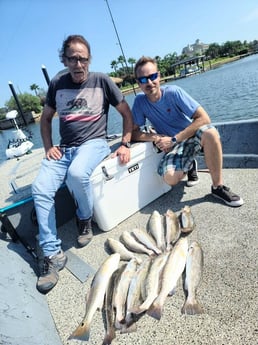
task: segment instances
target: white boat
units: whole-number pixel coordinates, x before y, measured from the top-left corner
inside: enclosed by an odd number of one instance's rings
[[[33,144],[26,136],[23,132],[18,126],[16,120],[18,113],[16,110],[12,110],[6,114],[6,119],[8,120],[12,120],[14,124],[15,129],[12,133],[12,137],[9,141],[7,146],[6,153],[7,159],[15,158],[18,157],[22,156],[30,151],[33,146]]]

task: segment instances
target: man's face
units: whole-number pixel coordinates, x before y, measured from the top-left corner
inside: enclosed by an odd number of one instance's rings
[[[157,66],[151,62],[147,62],[147,63],[137,69],[137,80],[138,84],[143,92],[148,96],[158,95],[159,94],[160,86],[160,75],[158,71],[157,70]]]
[[[89,53],[87,48],[85,45],[78,42],[73,42],[75,43],[71,43],[69,48],[67,48],[65,52],[64,65],[67,66],[72,77],[72,80],[76,83],[81,83],[87,79],[88,72],[88,68],[90,61]]]

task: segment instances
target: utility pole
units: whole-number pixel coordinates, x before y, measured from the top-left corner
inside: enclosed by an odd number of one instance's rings
[[[26,119],[25,117],[20,103],[14,88],[13,85],[13,84],[10,80],[8,83],[14,98],[18,108],[20,114],[21,114],[23,121],[26,127],[27,123]]]

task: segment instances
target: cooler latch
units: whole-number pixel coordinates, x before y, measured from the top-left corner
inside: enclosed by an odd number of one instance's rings
[[[108,181],[112,179],[113,179],[114,176],[108,174],[107,170],[105,166],[102,166],[102,171],[105,177],[105,180]]]

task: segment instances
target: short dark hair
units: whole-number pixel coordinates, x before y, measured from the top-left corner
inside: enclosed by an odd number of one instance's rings
[[[144,65],[149,62],[150,62],[157,66],[157,61],[153,58],[146,56],[142,56],[136,63],[134,68],[134,72],[136,79],[137,77],[137,72],[138,68],[142,67]]]
[[[62,48],[60,49],[59,53],[59,57],[61,62],[64,63],[65,53],[67,48],[69,48],[70,44],[76,42],[78,42],[86,46],[88,50],[89,54],[89,61],[91,58],[91,50],[89,42],[81,35],[69,35],[63,42]]]

